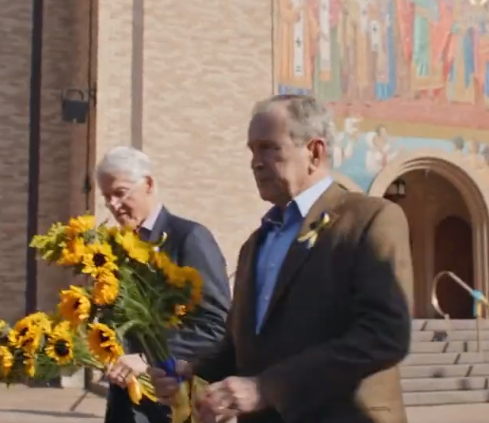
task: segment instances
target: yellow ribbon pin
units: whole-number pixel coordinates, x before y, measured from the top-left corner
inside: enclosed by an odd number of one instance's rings
[[[299,243],[307,243],[307,248],[309,249],[313,248],[316,242],[321,231],[329,225],[331,221],[329,214],[324,212],[319,220],[318,220],[311,225],[312,229],[308,232],[297,239]]]

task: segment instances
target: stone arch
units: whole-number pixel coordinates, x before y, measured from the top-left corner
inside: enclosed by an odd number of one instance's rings
[[[436,173],[445,179],[455,187],[461,195],[469,212],[473,231],[474,275],[476,283],[475,289],[483,290],[487,296],[489,292],[488,280],[489,274],[489,253],[488,245],[489,213],[489,196],[482,175],[475,169],[471,168],[462,155],[435,149],[418,149],[414,151],[403,153],[389,163],[375,178],[369,189],[369,195],[383,197],[387,189],[396,179],[411,171],[418,170],[425,170]]]
[[[337,171],[331,170],[330,173],[335,182],[342,186],[349,191],[354,192],[363,192],[365,191],[352,180],[352,179],[345,175]]]

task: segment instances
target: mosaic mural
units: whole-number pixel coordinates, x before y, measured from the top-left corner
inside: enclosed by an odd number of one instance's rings
[[[368,188],[375,175],[391,160],[404,151],[420,148],[436,148],[462,155],[469,165],[482,169],[489,163],[489,150],[486,144],[489,140],[489,8],[487,4],[477,6],[478,0],[274,0],[274,56],[276,88],[278,93],[313,93],[319,98],[329,103],[339,121],[340,128],[332,156],[334,168],[348,175],[364,189]]]

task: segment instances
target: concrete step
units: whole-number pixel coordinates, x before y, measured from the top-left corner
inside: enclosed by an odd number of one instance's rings
[[[437,405],[459,404],[480,403],[484,403],[489,402],[489,390],[474,390],[472,391],[451,391],[429,392],[407,392],[403,394],[404,404],[408,406]]]
[[[413,319],[412,322],[412,331],[434,331],[447,330],[447,322],[443,319]],[[450,321],[449,326],[451,330],[476,330],[476,319],[455,319]],[[489,319],[480,319],[480,328],[482,329],[489,330]]]
[[[401,381],[404,392],[424,392],[447,391],[452,391],[485,390],[489,389],[488,382],[488,378],[484,377],[458,377],[454,378],[434,378],[412,379],[406,379]]]
[[[458,353],[451,352],[443,353],[415,353],[411,354],[403,361],[402,365],[407,366],[436,365],[463,364],[476,364],[489,363],[489,352],[485,351],[480,353],[476,352]]]
[[[453,341],[477,341],[477,330],[453,330],[448,333],[448,340]],[[426,331],[412,331],[412,342],[431,342],[435,335],[435,331],[428,330]],[[481,340],[485,341],[489,341],[489,330],[480,330]]]
[[[478,352],[478,343],[475,341],[450,341],[448,342],[412,342],[410,348],[410,353],[436,353],[459,352]],[[481,351],[489,351],[489,341],[481,341],[480,344]]]
[[[473,377],[484,376],[489,377],[489,363],[487,364],[477,364],[473,365],[467,364],[443,365],[401,366],[400,370],[402,379],[431,378],[446,378]]]

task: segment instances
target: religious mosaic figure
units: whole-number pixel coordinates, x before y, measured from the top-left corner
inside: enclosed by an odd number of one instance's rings
[[[349,106],[346,116],[343,123],[343,130],[335,138],[332,153],[333,165],[334,169],[339,167],[347,160],[352,157],[356,146],[360,137],[360,130],[359,125],[362,119],[355,111],[353,107]]]
[[[481,18],[482,22],[477,25],[474,34],[475,73],[475,83],[476,81],[475,89],[476,97],[479,101],[476,102],[482,106],[489,106],[489,22],[489,13],[486,9]]]
[[[401,150],[394,147],[393,144],[393,140],[389,135],[385,126],[381,125],[373,132],[366,133],[366,139],[368,150],[366,154],[365,165],[366,169],[369,174],[376,175],[393,159],[399,154]]]
[[[449,77],[449,81],[447,87],[447,96],[449,100],[457,102],[475,103],[474,77],[475,73],[474,48],[473,37],[474,33],[473,22],[471,18],[469,9],[470,5],[466,0],[454,0],[454,6],[453,13],[454,21],[450,46],[450,52],[451,64]]]
[[[467,161],[472,168],[477,169],[483,169],[486,165],[484,158],[481,154],[481,144],[478,140],[471,138],[466,141],[466,157]]]
[[[449,24],[449,15],[446,14],[445,0],[411,0],[414,6],[413,41],[412,72],[412,88],[418,96],[427,95],[431,97],[439,95],[444,85],[444,70],[442,60],[442,55],[450,29]]]
[[[460,157],[464,155],[464,150],[465,142],[462,136],[455,136],[451,141],[454,148],[453,152],[454,152],[455,155]]]
[[[295,93],[304,93],[309,92],[312,88],[312,75],[313,75],[311,58],[314,54],[311,50],[313,40],[318,30],[306,0],[276,0],[277,13],[278,13],[276,38],[277,44],[277,51],[278,81],[281,86],[281,91],[285,91],[289,88],[295,88]]]
[[[370,0],[343,0],[341,3],[343,10],[340,16],[338,35],[339,34],[339,43],[341,56],[341,62],[348,65],[342,67],[342,76],[345,80],[347,99],[365,99],[369,97],[369,92],[372,86],[371,75],[371,58],[369,30],[369,8]]]
[[[313,12],[313,16],[317,19],[319,31],[315,46],[316,53],[314,59],[314,91],[316,96],[320,99],[326,101],[335,101],[340,100],[342,96],[341,73],[341,59],[339,41],[339,26],[341,11],[341,4],[340,0],[311,0],[311,7]]]
[[[394,28],[395,20],[394,11],[394,2],[391,0],[379,0],[372,3],[373,18],[370,24],[370,32],[372,52],[376,52],[375,85],[375,96],[377,100],[387,100],[394,97],[396,90],[396,60]]]

